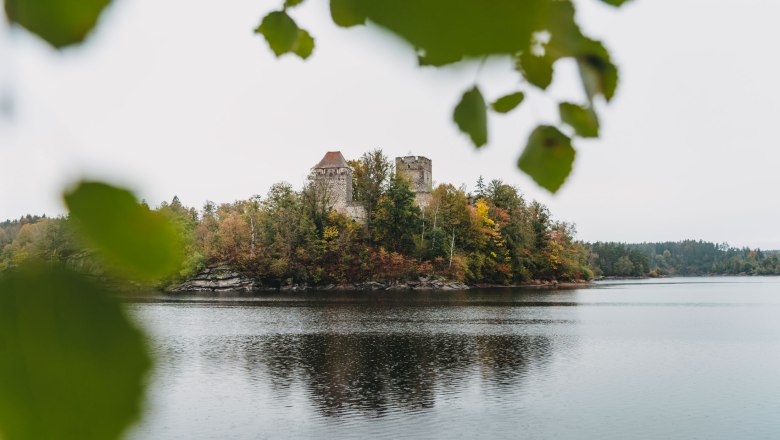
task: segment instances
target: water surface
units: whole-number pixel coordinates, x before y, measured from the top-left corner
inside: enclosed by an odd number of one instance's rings
[[[146,415],[129,437],[133,439],[397,438],[690,439],[780,438],[780,278],[732,278],[722,277],[607,282],[595,288],[552,291],[506,289],[439,292],[276,294],[252,297],[230,295],[216,296],[164,297],[130,305],[133,314],[150,333],[158,364],[151,381]]]

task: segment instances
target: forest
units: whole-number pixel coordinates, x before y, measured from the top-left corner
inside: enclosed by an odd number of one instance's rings
[[[540,203],[526,200],[518,189],[497,179],[486,182],[481,176],[472,191],[446,183],[435,186],[430,204],[424,209],[418,208],[408,182],[394,174],[393,165],[380,150],[373,150],[350,162],[353,171],[353,198],[367,209],[366,223],[358,223],[331,209],[328,199],[312,177],[300,191],[283,182],[274,184],[266,194],[222,204],[208,202],[200,209],[183,205],[177,196],[155,208],[142,205],[170,220],[179,232],[184,260],[176,275],[155,281],[159,286],[185,280],[209,265],[227,265],[270,286],[300,284],[315,286],[373,281],[398,282],[427,277],[463,282],[473,285],[506,285],[528,283],[536,280],[568,282],[603,277],[641,277],[705,275],[780,275],[779,253],[692,240],[677,242],[629,244],[609,242],[585,243],[577,240],[574,224],[554,220],[548,209]],[[79,239],[78,224],[69,217],[26,216],[0,223],[0,272],[29,262],[62,263],[80,272],[100,276],[106,272],[100,255]]]
[[[526,201],[518,189],[499,180],[479,179],[472,193],[451,184],[439,184],[433,190],[431,204],[422,211],[416,204],[408,182],[395,175],[392,164],[380,150],[373,150],[352,162],[354,199],[366,206],[367,218],[365,224],[358,223],[330,209],[327,198],[311,178],[301,191],[284,182],[273,185],[265,195],[219,204],[208,202],[200,209],[183,205],[177,197],[152,209],[175,223],[183,242],[184,262],[176,277],[158,281],[168,283],[186,279],[208,265],[226,264],[269,285],[307,284],[312,286],[365,281],[403,281],[423,276],[481,284],[509,285],[538,280],[572,281],[592,279],[588,246],[576,240],[574,225],[553,219],[547,207],[535,201]],[[103,261],[79,240],[78,225],[68,217],[51,218],[27,215],[19,219],[0,223],[0,271],[18,266],[27,260],[61,263],[85,273],[99,275],[103,273]]]
[[[733,247],[726,243],[718,243],[690,240],[678,242],[668,242],[629,244],[610,242],[604,243],[600,242],[590,245],[590,261],[594,272],[597,276],[618,277],[695,276],[706,275],[780,275],[780,252],[755,249]]]

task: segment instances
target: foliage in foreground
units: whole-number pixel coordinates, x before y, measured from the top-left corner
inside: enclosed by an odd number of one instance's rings
[[[72,214],[67,220],[27,216],[18,221],[0,223],[3,265],[12,269],[0,273],[0,422],[0,438],[8,440],[67,439],[80,440],[117,439],[139,416],[147,374],[152,364],[144,335],[129,318],[112,290],[85,274],[109,274],[115,279],[153,279],[182,264],[177,230],[169,220],[141,205],[129,191],[96,182],[81,182],[63,196]]]
[[[15,271],[0,278],[0,405],[0,436],[9,439],[70,439],[99,440],[117,438],[128,425],[140,416],[140,402],[143,395],[145,377],[151,365],[143,334],[138,330],[109,292],[72,271],[58,267],[37,266]]]

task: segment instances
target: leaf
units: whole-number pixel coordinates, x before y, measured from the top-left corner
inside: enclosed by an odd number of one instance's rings
[[[570,173],[575,156],[575,152],[568,137],[553,126],[539,126],[531,134],[526,147],[518,161],[518,167],[530,176],[541,186],[554,193],[559,189]]]
[[[366,18],[365,14],[360,9],[359,4],[360,0],[331,0],[330,4],[331,16],[335,24],[342,27],[350,27],[365,24]]]
[[[255,31],[263,35],[274,53],[278,57],[285,53],[293,51],[294,48],[299,39],[299,29],[295,22],[284,11],[274,11],[265,16],[260,25]]]
[[[587,96],[591,100],[597,95],[602,95],[607,101],[611,100],[617,87],[618,75],[616,66],[612,63],[608,52],[600,42],[590,40],[587,49],[583,50],[577,57],[580,73]]]
[[[433,66],[438,67],[453,63],[459,60],[457,57],[443,58],[433,58],[426,55],[418,53],[418,65],[422,67],[425,66]]]
[[[551,84],[553,76],[553,61],[550,57],[544,56],[536,56],[525,50],[517,60],[516,67],[523,75],[528,82],[544,90]]]
[[[284,5],[285,10],[287,8],[294,7],[302,3],[303,3],[304,0],[285,0]]]
[[[312,54],[314,47],[314,40],[311,36],[307,31],[302,29],[298,29],[298,36],[296,41],[293,47],[292,51],[302,59],[306,59]]]
[[[487,143],[487,119],[486,104],[482,95],[478,88],[475,85],[473,88],[465,92],[454,110],[453,118],[460,130],[469,135],[475,146],[480,147]]]
[[[523,92],[518,91],[504,96],[498,99],[490,105],[493,110],[499,113],[507,113],[515,108],[524,100],[525,96]]]
[[[335,23],[341,26],[351,26],[363,23],[367,20],[392,32],[404,39],[431,64],[439,65],[445,61],[455,62],[466,57],[481,57],[487,55],[513,55],[528,50],[533,32],[555,27],[554,31],[582,37],[574,18],[574,8],[569,0],[486,1],[482,0],[394,0],[390,1],[374,0],[331,0],[331,14]]]
[[[599,122],[596,114],[591,108],[587,108],[571,103],[559,103],[559,109],[560,115],[563,122],[574,128],[576,133],[580,136],[588,138],[599,137]]]
[[[65,202],[80,231],[90,243],[100,251],[117,270],[131,276],[146,279],[158,279],[174,272],[179,268],[182,260],[182,242],[174,225],[162,215],[138,204],[137,200],[129,191],[98,182],[85,182],[78,183],[76,188],[64,195]]]
[[[0,282],[0,408],[0,431],[6,440],[62,439],[67,440],[117,440],[130,423],[138,418],[143,395],[144,380],[151,366],[151,362],[143,335],[130,321],[114,297],[77,274],[64,269],[45,269],[27,267],[6,275]]]
[[[10,22],[18,24],[40,37],[56,48],[60,48],[82,42],[89,33],[95,26],[102,11],[109,4],[110,0],[5,0],[5,12]]]

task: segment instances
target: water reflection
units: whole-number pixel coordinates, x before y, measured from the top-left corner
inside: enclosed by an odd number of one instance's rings
[[[414,412],[432,408],[438,399],[465,392],[468,387],[477,385],[489,394],[515,393],[530,370],[545,367],[555,347],[551,338],[539,335],[396,334],[356,334],[316,333],[312,334],[274,334],[266,336],[228,336],[203,338],[196,344],[178,341],[159,345],[158,350],[167,364],[187,369],[198,363],[206,365],[211,377],[242,372],[246,386],[270,390],[274,399],[280,402],[295,400],[295,387],[303,388],[310,405],[323,416],[330,417],[352,412],[379,418],[389,411]],[[186,346],[198,349],[187,352]]]

